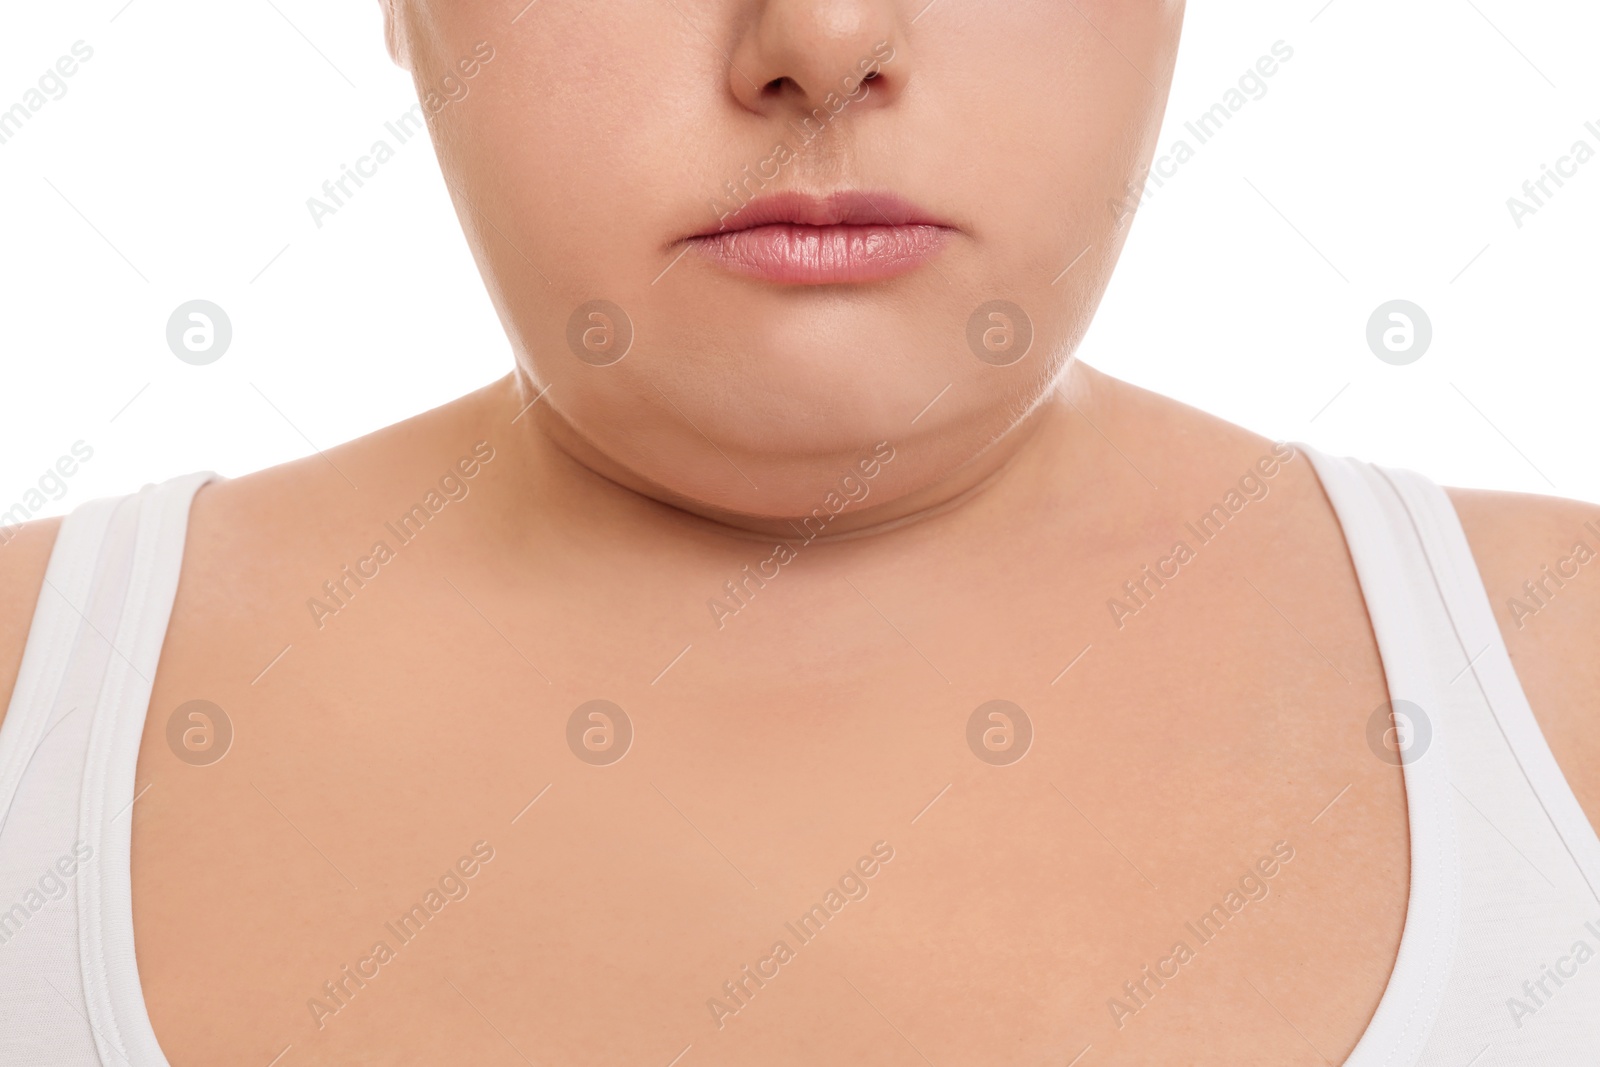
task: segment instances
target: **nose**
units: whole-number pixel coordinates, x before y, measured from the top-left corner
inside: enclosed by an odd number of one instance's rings
[[[846,100],[853,109],[881,107],[896,98],[910,75],[900,14],[895,0],[762,0],[730,57],[729,84],[736,99],[749,111],[768,117],[806,113],[825,107],[836,113]]]

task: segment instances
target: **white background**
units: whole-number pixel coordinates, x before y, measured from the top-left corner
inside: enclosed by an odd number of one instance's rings
[[[1594,416],[1600,159],[1590,163],[1519,229],[1505,202],[1582,137],[1600,151],[1600,63],[1600,7],[1577,0],[1214,0],[1192,4],[1162,149],[1184,137],[1198,152],[1148,202],[1081,356],[1092,365],[1267,434],[1424,472],[1445,483],[1600,499],[1600,432]],[[384,55],[376,2],[100,0],[75,4],[10,3],[0,15],[0,110],[11,107],[79,39],[95,54],[0,152],[0,511],[10,507],[80,438],[95,455],[39,515],[200,468],[237,476],[348,439],[451,399],[507,372],[510,354],[458,229],[428,141],[416,137],[319,231],[305,203],[415,102],[409,81]],[[217,302],[233,319],[234,344],[220,362],[199,368],[179,362],[166,347],[165,324],[174,307],[196,297]],[[1409,367],[1380,363],[1364,341],[1371,311],[1395,297],[1419,303],[1433,320],[1433,348]],[[1214,140],[1199,146],[1182,125],[1211,107],[1279,39],[1295,54]]]

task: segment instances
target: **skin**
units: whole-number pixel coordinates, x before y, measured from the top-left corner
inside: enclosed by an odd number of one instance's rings
[[[482,3],[402,3],[389,13],[389,44],[425,95],[482,40],[496,55],[429,123],[468,238],[517,356],[512,375],[456,402],[326,453],[201,490],[139,757],[132,854],[135,935],[150,1018],[171,1062],[336,1063],[654,1063],[715,1064],[1062,1064],[1092,1043],[1094,1063],[1339,1063],[1359,1039],[1386,985],[1404,922],[1409,857],[1402,777],[1366,747],[1366,719],[1385,698],[1382,666],[1338,524],[1305,457],[1283,463],[1237,519],[1121,628],[1104,605],[1275,446],[1272,442],[1072,361],[1126,235],[1105,206],[1149,157],[1176,53],[1181,3],[1035,2],[918,4],[719,1],[546,3],[525,12]],[[887,283],[793,290],[729,275],[677,243],[707,221],[707,199],[882,39],[896,48],[868,93],[784,174],[784,189],[887,188],[942,215],[958,232],[933,264]],[[1600,814],[1600,733],[1594,729],[1600,578],[1584,573],[1521,626],[1501,607],[1600,510],[1564,500],[1453,492],[1529,700],[1591,820]],[[878,841],[894,851],[844,909],[720,1029],[706,1005]],[[1119,1027],[1106,1004],[1282,842],[1263,897]],[[893,449],[851,505],[721,625],[709,605],[881,443]],[[11,689],[57,523],[33,523],[0,552],[0,692]],[[307,606],[481,442],[494,450],[437,516],[330,615]],[[972,309],[997,295],[1024,308],[1036,331],[1030,356],[1004,369],[974,359],[964,337]],[[564,338],[574,308],[600,296],[627,310],[637,346],[610,368],[575,360]],[[1025,708],[1037,733],[1025,759],[999,768],[973,757],[965,733],[974,708],[1000,696]],[[599,697],[625,708],[637,734],[624,760],[599,768],[576,758],[565,737],[574,708]],[[167,718],[192,698],[222,706],[237,732],[226,759],[195,768],[167,748]],[[384,929],[481,840],[494,855],[408,945]],[[307,1003],[383,938],[397,955],[321,1025]]]

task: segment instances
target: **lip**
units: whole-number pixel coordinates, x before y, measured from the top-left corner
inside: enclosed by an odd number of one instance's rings
[[[848,284],[881,280],[906,274],[928,263],[954,235],[954,228],[899,196],[885,192],[844,191],[823,197],[794,192],[776,193],[754,198],[713,227],[687,238],[687,243],[703,256],[736,273],[779,284],[806,285]]]

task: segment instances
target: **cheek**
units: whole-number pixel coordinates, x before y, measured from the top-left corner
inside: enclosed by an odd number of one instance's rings
[[[605,1],[586,5],[540,4],[518,26],[515,36],[463,29],[459,36],[489,39],[496,47],[495,60],[481,69],[468,98],[442,112],[437,122],[440,163],[457,194],[458,215],[505,323],[522,350],[565,360],[567,320],[580,305],[600,298],[622,306],[635,322],[652,320],[654,303],[672,307],[670,286],[649,284],[672,259],[666,248],[682,227],[686,189],[693,205],[710,198],[714,184],[706,177],[705,116],[718,108],[718,75],[710,69],[703,40],[685,40],[686,27],[672,5]],[[577,77],[577,71],[604,71],[604,77]]]
[[[978,213],[972,223],[979,255],[971,293],[1010,300],[1027,312],[1042,352],[1069,352],[1081,338],[1104,291],[1129,229],[1112,205],[1122,203],[1155,149],[1177,30],[1163,3],[1110,0],[1072,5],[1024,0],[991,7],[956,34],[935,35],[918,49],[918,77],[939,106],[937,136],[921,136],[902,149],[907,173],[935,173]],[[995,398],[992,375],[978,384]]]
[[[704,160],[686,149],[697,141],[697,122],[712,106],[717,77],[706,68],[705,45],[682,41],[683,21],[670,4],[633,5],[607,1],[582,5],[545,4],[530,12],[511,39],[496,28],[496,58],[474,80],[472,102],[443,121],[456,152],[452,164],[467,177],[516,175],[507,189],[512,224],[532,238],[601,248],[638,231],[631,223],[650,205],[652,190],[677,190]],[[580,266],[579,262],[542,264],[552,275]]]

